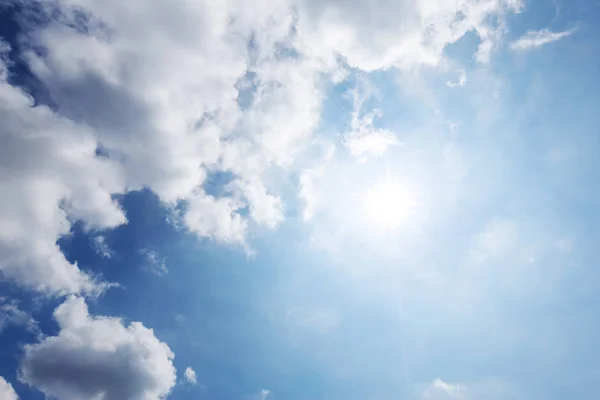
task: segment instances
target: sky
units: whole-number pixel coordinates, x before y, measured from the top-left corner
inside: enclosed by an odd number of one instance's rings
[[[200,400],[551,400],[600,398],[600,352],[599,196],[600,144],[600,3],[592,0],[157,0],[0,0],[0,400]]]

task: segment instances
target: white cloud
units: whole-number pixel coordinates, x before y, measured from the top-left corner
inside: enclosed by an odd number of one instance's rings
[[[244,244],[247,228],[247,221],[237,212],[243,205],[233,199],[227,198],[216,198],[203,192],[202,191],[189,199],[188,209],[185,215],[185,222],[191,231],[202,237],[212,238],[221,242],[233,244]]]
[[[466,386],[461,384],[453,384],[447,383],[439,379],[437,379],[428,386],[424,387],[418,396],[418,400],[468,400]]]
[[[369,84],[365,82],[361,82],[351,93],[353,102],[353,108],[350,131],[345,134],[343,139],[343,143],[348,149],[352,155],[362,161],[372,157],[380,156],[391,146],[399,144],[394,133],[388,130],[374,127],[374,119],[381,116],[380,111],[376,109],[364,114],[362,109],[364,104],[371,96],[371,89]]]
[[[238,180],[231,185],[236,189],[239,190],[249,206],[250,215],[253,220],[259,224],[274,229],[284,220],[284,207],[280,198],[271,194],[267,193],[265,188],[261,181],[244,181]]]
[[[37,323],[30,314],[20,309],[18,302],[14,300],[10,301],[8,299],[0,297],[0,334],[6,326],[15,325],[21,327],[34,334],[38,335],[41,333]]]
[[[18,397],[11,384],[4,379],[4,378],[0,376],[0,399],[5,400],[18,400]]]
[[[168,271],[165,260],[155,251],[148,249],[143,249],[139,252],[144,256],[146,264],[145,267],[151,272],[158,276],[163,277],[167,275]]]
[[[54,316],[61,328],[57,336],[47,337],[38,343],[25,346],[23,359],[21,363],[21,380],[26,383],[42,391],[46,396],[62,400],[94,399],[101,400],[156,400],[164,398],[175,384],[175,369],[172,364],[173,354],[167,345],[156,338],[152,330],[145,327],[139,322],[133,322],[126,326],[119,318],[91,316],[83,299],[76,297],[70,297],[54,311]]]
[[[33,74],[43,83],[54,108],[34,104],[31,98],[5,81],[7,66],[0,62],[0,120],[0,178],[0,263],[1,274],[26,286],[51,293],[98,293],[108,287],[67,261],[55,242],[69,232],[72,221],[82,220],[87,229],[110,229],[127,221],[112,195],[146,187],[155,192],[165,204],[188,203],[182,220],[193,233],[221,242],[245,246],[250,220],[273,229],[284,221],[284,205],[275,187],[268,186],[265,177],[274,170],[289,171],[318,126],[326,84],[345,75],[345,63],[358,69],[415,68],[439,64],[445,47],[473,30],[483,39],[479,52],[483,61],[502,38],[504,14],[520,9],[520,2],[513,0],[400,1],[384,0],[374,9],[370,1],[261,0],[250,3],[242,0],[210,1],[161,0],[141,1],[46,0],[49,10],[62,21],[49,23],[23,40],[44,51],[23,54]],[[361,159],[382,153],[397,140],[392,132],[372,127],[377,111],[355,116],[345,142],[352,154]],[[241,194],[215,197],[205,193],[206,171],[231,173]],[[82,25],[81,10],[88,16],[85,29],[75,29]],[[248,97],[247,105],[239,106],[238,97]],[[6,44],[1,45],[2,58],[6,59]]]
[[[271,393],[270,390],[266,389],[262,389],[259,394],[258,397],[259,400],[266,400],[267,398],[270,394]]]
[[[390,146],[399,144],[394,133],[388,130],[382,129],[375,129],[372,127],[373,113],[364,117],[359,123],[356,130],[345,135],[344,140],[344,144],[349,150],[351,154],[361,160],[365,160],[370,157],[374,157],[382,155]]]
[[[487,61],[489,54],[503,34],[503,15],[508,12],[518,12],[521,8],[521,1],[513,0],[458,0],[454,1],[438,0],[429,1],[385,0],[378,2],[377,7],[373,7],[372,2],[365,0],[343,1],[327,1],[305,0],[300,3],[300,16],[298,24],[300,47],[303,52],[330,62],[338,55],[344,57],[351,66],[368,71],[392,67],[409,68],[421,65],[438,65],[445,46],[458,40],[467,32],[473,31],[483,40],[479,50],[481,61]],[[498,17],[498,23],[491,25],[489,17]]]
[[[459,74],[459,75],[456,80],[452,81],[447,81],[447,86],[451,88],[460,87],[464,87],[468,81],[466,71],[460,69]]]
[[[3,122],[0,128],[0,191],[3,195],[0,200],[0,270],[8,278],[16,280],[22,284],[41,291],[65,293],[70,292],[97,293],[107,286],[99,283],[68,262],[56,244],[57,238],[69,232],[71,219],[82,219],[88,228],[109,228],[123,223],[126,219],[119,207],[111,198],[111,193],[122,191],[123,187],[116,165],[110,161],[95,156],[97,143],[91,130],[57,115],[45,106],[33,106],[32,98],[3,80],[0,84],[0,118]]]
[[[99,235],[92,238],[92,243],[93,247],[97,254],[103,258],[107,259],[111,259],[113,256],[113,251],[106,242],[106,237]]]
[[[577,28],[573,28],[568,30],[559,32],[553,32],[547,29],[543,29],[538,31],[528,31],[520,38],[514,41],[510,45],[511,49],[516,50],[526,50],[536,48],[540,46],[554,42],[566,37],[570,36],[576,32]]]
[[[191,367],[187,367],[184,372],[184,376],[186,380],[189,384],[195,385],[197,384],[197,380],[196,373]]]

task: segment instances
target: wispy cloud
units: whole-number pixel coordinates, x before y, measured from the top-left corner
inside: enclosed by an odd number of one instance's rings
[[[168,275],[168,270],[166,267],[166,263],[164,259],[155,251],[147,249],[143,249],[139,252],[145,257],[146,264],[145,268],[146,268],[150,271],[158,276],[162,277]]]
[[[468,81],[466,72],[464,70],[460,70],[459,72],[459,76],[453,81],[447,81],[447,86],[451,88],[460,87],[464,87]]]
[[[21,327],[25,329],[29,332],[39,336],[41,333],[37,321],[28,313],[19,308],[19,303],[15,300],[9,300],[0,296],[0,333],[7,327],[11,325]]]
[[[114,254],[112,250],[106,242],[106,238],[100,235],[93,238],[92,243],[94,249],[98,255],[105,259],[111,259]]]
[[[352,155],[361,161],[367,160],[368,158],[381,156],[390,146],[399,145],[396,135],[391,131],[386,129],[376,127],[375,119],[381,116],[381,110],[374,109],[367,113],[363,113],[364,104],[372,95],[373,90],[367,81],[361,81],[358,86],[351,91],[353,103],[353,108],[350,131],[345,134],[343,139],[343,143]]]
[[[566,37],[570,36],[576,32],[577,28],[576,27],[565,31],[557,32],[550,31],[549,29],[544,29],[537,31],[527,31],[527,33],[517,40],[512,42],[510,46],[512,50],[526,50],[536,48],[540,46],[554,42]]]

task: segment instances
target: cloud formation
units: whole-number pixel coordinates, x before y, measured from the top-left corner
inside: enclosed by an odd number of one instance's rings
[[[4,379],[4,378],[0,376],[0,399],[5,400],[18,400],[18,397],[11,384]]]
[[[91,316],[83,298],[71,296],[53,312],[60,328],[58,335],[46,337],[38,343],[26,345],[20,371],[22,381],[42,391],[46,396],[62,400],[94,399],[101,400],[155,400],[164,398],[175,384],[175,369],[172,363],[174,355],[166,344],[157,339],[152,330],[145,327],[140,322],[133,322],[126,326],[120,318]]]
[[[368,160],[368,158],[381,156],[391,146],[400,144],[399,143],[394,133],[386,129],[376,128],[374,121],[376,117],[381,117],[381,113],[378,109],[374,109],[369,112],[364,113],[363,109],[366,101],[372,97],[372,90],[371,85],[362,79],[350,93],[353,101],[353,109],[350,124],[350,131],[344,134],[343,143],[349,151],[351,155],[362,161]]]
[[[106,242],[105,236],[99,235],[92,238],[92,245],[97,254],[101,257],[105,259],[111,259],[114,255],[112,250]]]
[[[32,333],[37,335],[41,333],[37,323],[30,314],[20,309],[17,301],[13,300],[9,300],[6,298],[0,297],[0,334],[7,326],[16,326],[21,327]]]
[[[57,238],[69,232],[70,220],[83,220],[89,229],[110,228],[124,223],[126,219],[116,202],[112,200],[111,193],[120,192],[123,188],[117,166],[109,160],[96,157],[97,142],[91,130],[57,114],[44,105],[34,106],[33,100],[21,90],[7,83],[6,76],[0,78],[0,118],[3,122],[0,128],[0,251],[0,271],[5,276],[37,290],[62,293],[75,292],[91,293],[101,291],[106,287],[81,271],[77,266],[68,262],[56,244]]]
[[[169,271],[167,269],[165,260],[155,251],[148,249],[142,249],[140,252],[145,259],[146,264],[145,268],[159,277],[163,277],[167,275]]]
[[[196,373],[191,367],[187,367],[184,372],[184,375],[186,382],[192,385],[196,385],[197,384],[197,380]]]
[[[180,221],[188,230],[203,238],[247,248],[247,233],[255,225],[274,229],[285,220],[285,207],[276,186],[268,177],[275,172],[293,172],[298,156],[311,142],[318,124],[327,85],[348,77],[348,67],[366,71],[391,68],[410,69],[439,64],[446,46],[472,31],[482,39],[475,57],[485,62],[504,35],[504,15],[521,10],[520,0],[383,1],[374,9],[368,1],[263,0],[250,4],[244,0],[210,1],[141,1],[43,0],[41,25],[20,39],[20,55],[47,93],[49,108],[7,82],[10,69],[7,44],[1,44],[0,131],[0,270],[4,276],[30,288],[49,293],[98,294],[109,286],[68,261],[55,243],[69,232],[74,221],[81,221],[87,230],[111,229],[127,222],[114,196],[143,188],[151,189],[167,206],[185,205]],[[380,154],[397,141],[390,131],[373,128],[376,111],[357,117],[344,141],[352,153],[360,158]],[[220,173],[231,177],[226,192],[216,194],[206,189],[207,178]],[[107,254],[99,242],[100,254]]]
[[[460,87],[464,87],[467,83],[468,80],[467,77],[466,71],[462,70],[459,71],[459,76],[453,81],[447,81],[447,86],[451,88]]]
[[[514,41],[510,45],[511,49],[516,50],[527,50],[539,47],[543,45],[551,43],[570,36],[576,32],[576,27],[568,30],[557,32],[553,32],[548,29],[544,29],[537,31],[528,31],[520,38]]]

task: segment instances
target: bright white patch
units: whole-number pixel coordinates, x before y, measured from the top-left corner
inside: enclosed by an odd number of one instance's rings
[[[8,382],[2,377],[0,377],[0,399],[5,400],[18,400],[18,397],[15,392],[11,384]]]
[[[197,380],[196,373],[191,367],[187,367],[184,372],[184,376],[187,382],[192,385],[196,385],[197,384]]]
[[[404,184],[388,179],[378,183],[367,189],[364,195],[364,205],[367,219],[373,225],[380,228],[391,229],[398,228],[414,216],[417,204],[417,200],[414,190]]]

